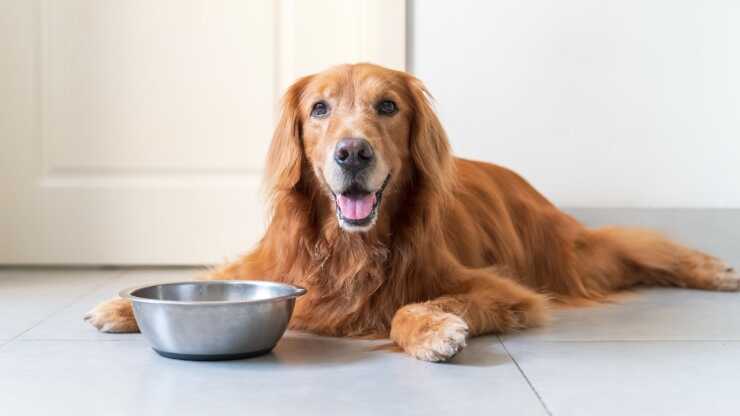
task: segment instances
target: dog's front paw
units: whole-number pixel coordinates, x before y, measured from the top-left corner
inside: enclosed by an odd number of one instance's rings
[[[468,326],[464,320],[456,315],[444,312],[422,304],[412,304],[399,309],[392,322],[390,338],[409,354],[418,359],[426,361],[437,362],[449,360],[465,347],[468,334]]]
[[[120,298],[116,298],[104,302],[98,305],[85,315],[84,319],[102,332],[117,333],[123,333],[138,332],[139,330],[133,314],[131,302],[125,299]]]

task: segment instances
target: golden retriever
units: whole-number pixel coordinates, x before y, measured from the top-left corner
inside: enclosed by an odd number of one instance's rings
[[[282,112],[267,158],[266,179],[270,190],[271,218],[267,232],[253,251],[233,263],[212,271],[211,279],[271,279],[306,287],[309,294],[298,300],[291,328],[329,335],[388,337],[414,358],[431,361],[445,361],[463,349],[469,336],[511,331],[545,324],[550,301],[604,300],[608,294],[639,284],[664,285],[713,290],[740,290],[740,275],[720,260],[643,230],[619,228],[588,229],[555,207],[516,173],[500,166],[452,157],[446,134],[430,104],[429,95],[422,83],[411,75],[370,64],[343,65],[297,80],[285,93]],[[99,305],[85,317],[97,328],[111,332],[137,331],[130,304],[120,298]]]

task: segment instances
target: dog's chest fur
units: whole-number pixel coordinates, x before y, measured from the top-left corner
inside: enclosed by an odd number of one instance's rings
[[[404,279],[394,279],[395,271],[390,269],[392,252],[386,245],[376,242],[371,242],[352,236],[338,236],[337,240],[330,242],[323,238],[313,245],[313,250],[307,254],[312,257],[306,264],[311,266],[303,270],[300,276],[295,276],[294,282],[307,288],[309,293],[298,301],[291,327],[329,335],[354,335],[387,336],[394,311],[410,300],[397,294],[412,294],[407,290],[398,290],[399,285],[405,284]]]

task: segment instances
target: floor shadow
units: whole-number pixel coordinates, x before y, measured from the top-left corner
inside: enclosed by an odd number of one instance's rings
[[[371,341],[342,338],[300,336],[286,336],[271,354],[263,357],[263,361],[275,364],[306,365],[341,365],[353,362],[386,359],[391,355],[413,360],[413,358],[406,355],[398,346],[387,340]],[[439,365],[469,366],[474,367],[486,367],[506,364],[511,361],[496,336],[475,337],[468,341],[467,347],[450,360]]]
[[[253,358],[224,362],[224,366],[237,368],[248,366],[253,370],[266,369],[273,369],[278,366],[295,368],[311,366],[319,366],[323,367],[342,366],[359,362],[369,362],[379,360],[400,359],[415,361],[412,357],[407,355],[393,343],[388,340],[368,340],[345,338],[324,337],[297,333],[285,335],[271,353]],[[469,340],[467,347],[449,361],[438,365],[485,367],[503,365],[510,361],[496,336],[485,336]],[[425,364],[421,360],[418,364]]]
[[[286,334],[279,342],[271,353],[245,361],[252,365],[258,365],[263,364],[271,367],[276,365],[303,366],[340,366],[355,362],[381,359],[384,353],[375,349],[377,341],[358,340],[345,338],[337,338],[298,334]]]
[[[503,365],[510,363],[511,361],[508,355],[505,351],[499,339],[495,336],[483,336],[470,339],[466,348],[456,355],[453,359],[446,363],[448,365],[478,367],[489,367]]]

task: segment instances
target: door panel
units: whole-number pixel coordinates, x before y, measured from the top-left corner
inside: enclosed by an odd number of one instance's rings
[[[48,174],[72,172],[94,176],[102,172],[145,172],[206,173],[221,172],[246,173],[259,171],[270,130],[275,87],[273,9],[271,1],[190,2],[178,0],[164,1],[129,0],[125,1],[67,0],[47,3],[43,17],[44,30],[42,68],[45,104],[43,137]]]

